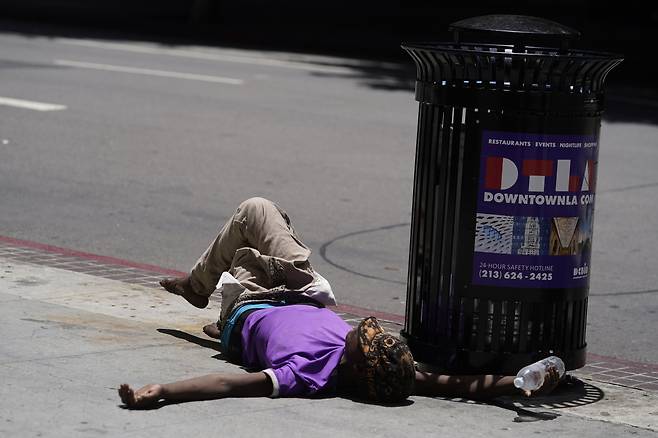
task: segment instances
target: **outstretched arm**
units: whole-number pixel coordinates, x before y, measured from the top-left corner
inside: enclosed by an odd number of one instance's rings
[[[460,397],[474,399],[484,399],[507,395],[518,395],[522,392],[514,386],[514,376],[492,375],[448,375],[416,371],[415,394],[420,395],[451,397]],[[560,378],[557,370],[551,369],[546,376],[544,383],[540,388],[532,393],[528,391],[523,392],[526,396],[537,395],[545,395],[551,392],[558,385]]]
[[[230,397],[262,397],[269,396],[272,392],[273,387],[269,377],[263,372],[255,373],[227,374],[212,374],[166,384],[153,384],[147,385],[135,391],[128,384],[122,384],[119,389],[119,395],[123,403],[130,409],[141,409],[150,407],[161,400],[181,402],[206,400]]]
[[[513,384],[513,377],[509,376],[483,375],[448,375],[417,371],[416,373],[415,394],[422,395],[452,397],[477,398],[486,398],[514,394],[516,390]]]

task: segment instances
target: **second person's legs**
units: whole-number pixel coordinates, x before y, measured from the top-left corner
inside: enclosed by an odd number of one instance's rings
[[[251,280],[244,287],[254,290],[261,288],[269,289],[274,286],[271,282],[280,274],[280,281],[304,284],[290,286],[299,287],[313,280],[308,258],[311,252],[296,235],[287,214],[271,201],[257,196],[242,202],[234,214],[221,229],[217,236],[198,260],[190,272],[191,284],[194,292],[200,295],[209,296],[213,291],[223,271],[235,271],[240,277]],[[262,263],[250,263],[251,259],[259,257],[259,255],[275,258],[275,261]],[[267,264],[280,265],[283,272],[279,273],[268,272]],[[244,274],[245,269],[254,271],[251,276]]]
[[[181,295],[196,307],[206,307],[207,299],[214,291],[222,272],[228,271],[246,288],[253,291],[265,290],[284,283],[292,288],[299,288],[313,281],[313,271],[308,260],[310,251],[295,234],[287,214],[271,201],[263,198],[255,197],[242,202],[233,215],[220,230],[217,236],[198,260],[186,278],[174,280],[165,280],[161,283],[168,291]]]

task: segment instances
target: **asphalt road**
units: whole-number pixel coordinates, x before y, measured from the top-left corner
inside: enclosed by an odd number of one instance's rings
[[[411,87],[401,86],[390,65],[327,57],[117,41],[68,39],[0,33],[0,234],[186,271],[241,200],[256,195],[274,199],[288,211],[303,239],[313,250],[312,263],[329,279],[341,302],[403,315],[404,308],[417,110]],[[658,342],[655,337],[658,305],[656,175],[658,160],[658,130],[655,125],[630,121],[603,124],[588,334],[590,352],[651,363],[658,362]]]

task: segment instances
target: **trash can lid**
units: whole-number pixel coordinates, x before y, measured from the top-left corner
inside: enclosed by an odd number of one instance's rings
[[[553,21],[537,17],[518,15],[502,15],[488,15],[469,18],[452,23],[448,29],[453,32],[455,42],[459,43],[461,39],[461,33],[475,34],[489,38],[495,37],[512,39],[516,42],[525,41],[554,40],[561,40],[564,49],[570,40],[580,38],[580,32],[572,28]]]
[[[449,26],[449,30],[454,31],[470,31],[504,33],[510,33],[518,35],[540,35],[572,38],[576,38],[580,36],[580,32],[569,27],[553,21],[537,17],[518,15],[506,15],[489,15],[469,18],[453,23]]]

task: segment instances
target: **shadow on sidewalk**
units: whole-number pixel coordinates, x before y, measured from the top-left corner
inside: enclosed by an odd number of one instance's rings
[[[606,95],[606,109],[603,115],[604,120],[611,122],[639,123],[643,124],[658,125],[658,91],[655,90],[641,84],[635,86],[628,84],[613,84],[609,89]]]
[[[475,400],[459,398],[449,398],[448,400],[465,403],[490,405],[515,412],[517,416],[513,422],[526,422],[547,421],[555,419],[561,416],[555,409],[575,407],[595,403],[603,399],[605,394],[600,388],[584,382],[572,376],[568,375],[564,382],[549,395],[528,398],[521,396],[505,396],[490,400]],[[550,409],[549,411],[533,410],[529,409]]]
[[[180,339],[190,342],[205,348],[211,349],[215,351],[220,352],[219,342],[215,340],[206,339],[175,329],[160,328],[156,330],[160,333],[166,334],[174,337]],[[221,353],[218,355],[213,357],[220,359],[225,359]]]
[[[561,415],[551,411],[532,411],[527,408],[537,408],[552,409],[568,408],[592,404],[598,402],[603,399],[605,393],[599,388],[567,374],[567,379],[548,396],[527,398],[519,396],[511,397],[501,397],[490,403],[496,406],[516,412],[518,416],[513,420],[516,422],[524,422],[545,421],[555,419]]]

